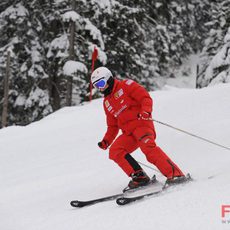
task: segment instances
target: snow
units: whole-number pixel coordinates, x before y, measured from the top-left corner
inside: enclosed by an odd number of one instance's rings
[[[63,67],[63,73],[68,76],[70,76],[79,71],[85,73],[89,72],[88,71],[86,66],[82,63],[77,61],[72,61],[70,60],[66,62]]]
[[[49,49],[47,53],[47,58],[48,58],[52,57],[57,51],[56,57],[66,57],[68,56],[68,52],[69,42],[67,33],[62,35],[54,39],[51,43]]]
[[[172,69],[172,75],[175,77],[171,78],[168,78],[165,83],[166,83],[166,87],[165,85],[164,88],[171,86],[179,88],[195,88],[196,86],[196,75],[197,65],[198,65],[200,60],[199,56],[200,54],[198,54],[200,53],[191,55],[186,59],[185,59],[183,63],[179,69]]]
[[[29,108],[30,107],[35,106],[36,103],[41,107],[47,106],[49,111],[43,113],[47,114],[52,111],[51,106],[49,104],[49,95],[47,90],[43,90],[38,87],[35,88],[35,89],[30,92],[29,96],[26,100],[25,104],[25,108]]]
[[[70,20],[75,21],[79,20],[81,17],[77,12],[73,11],[69,11],[65,13],[62,15],[62,17],[64,22],[69,22]]]
[[[35,79],[39,77],[43,79],[49,78],[49,77],[45,72],[42,66],[38,64],[33,64],[30,68],[28,72],[28,76],[29,76]],[[42,76],[40,76],[40,75],[42,72]]]
[[[97,27],[93,25],[89,19],[84,19],[85,25],[85,30],[88,30],[90,34],[94,40],[98,40],[100,44],[101,49],[103,50],[105,49],[105,45],[103,41],[101,32]]]
[[[230,27],[229,27],[227,32],[224,38],[224,43],[226,43],[230,42]]]
[[[228,42],[221,48],[219,52],[217,52],[215,56],[212,59],[210,63],[205,72],[205,74],[204,78],[206,79],[210,79],[211,81],[211,85],[214,84],[215,84],[218,82],[230,82],[230,77],[228,68],[227,69],[226,66],[228,67],[229,66],[230,62],[230,53],[229,49],[230,45],[230,42]],[[221,67],[225,67],[220,73],[215,76],[215,70]],[[226,37],[228,35],[227,33]],[[214,76],[214,81],[213,79]]]
[[[90,56],[89,54],[89,58],[91,61],[92,54],[94,50],[95,47],[98,51],[98,57],[97,57],[104,66],[107,62],[107,56],[105,52],[99,47],[95,44],[89,43],[90,44],[88,50],[89,48]]]
[[[29,14],[27,9],[20,3],[17,3],[16,5],[8,7],[5,11],[0,14],[0,18],[3,17],[8,17],[13,20],[14,19],[16,19],[20,17],[25,17]]]
[[[18,106],[22,106],[25,105],[26,99],[27,98],[23,95],[18,95],[18,96],[15,101],[14,106],[14,107]]]
[[[117,4],[116,3],[116,1],[108,0],[103,0],[97,1],[99,0],[93,0],[92,2],[95,4],[99,4],[97,5],[101,8],[99,9],[105,10],[109,13],[111,13],[112,4],[113,5]]]
[[[201,54],[200,61],[201,61],[200,66],[204,66],[201,68],[205,68],[205,71],[203,75],[201,69],[201,74],[199,78],[199,86],[203,87],[204,86],[210,85],[210,86],[221,83],[226,83],[230,82],[229,66],[230,60],[230,53],[229,49],[230,45],[230,30],[228,27],[228,30],[223,40],[224,44],[218,48],[214,46],[215,47],[209,45],[215,42],[214,41],[214,40],[222,38],[221,31],[222,30],[217,30],[211,29],[210,32],[210,36],[214,38],[209,38],[204,41],[206,45],[203,50]],[[213,49],[217,51],[216,52],[214,56],[211,55],[209,51]]]
[[[70,200],[77,199],[89,199],[119,193],[127,184],[129,179],[113,162],[108,159],[108,151],[102,151],[97,147],[97,143],[102,137],[106,129],[105,124],[105,118],[102,106],[102,98],[78,107],[66,107],[48,116],[40,121],[24,127],[16,126],[0,129],[0,144],[1,148],[0,157],[0,229],[7,230],[47,230],[51,229],[60,230],[66,229],[71,230],[79,229],[90,230],[115,230],[119,229],[148,230],[154,229],[161,230],[169,229],[174,230],[195,230],[199,229],[220,230],[227,230],[230,226],[228,222],[222,224],[222,220],[230,221],[230,213],[226,213],[225,219],[221,219],[221,206],[230,204],[229,196],[230,186],[230,156],[229,151],[156,123],[157,136],[157,142],[185,172],[190,172],[195,180],[181,189],[177,188],[167,194],[153,198],[149,198],[125,207],[119,207],[112,201],[81,209],[74,209],[69,204]],[[229,104],[230,92],[230,84],[223,84],[201,89],[174,89],[163,91],[158,91],[151,93],[154,100],[154,118],[221,144],[230,147],[229,133],[230,127],[230,108]],[[142,153],[138,149],[133,155],[139,161],[148,164]],[[164,180],[163,176],[146,168],[148,174],[156,173],[159,180]]]
[[[41,54],[38,50],[37,48],[39,47],[34,48],[36,47],[32,47],[31,55],[32,59],[31,57],[33,63],[37,63],[41,62],[42,59]]]

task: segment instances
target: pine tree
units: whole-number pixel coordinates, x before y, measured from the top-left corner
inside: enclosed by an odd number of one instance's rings
[[[5,58],[8,48],[12,53],[11,80],[9,100],[10,124],[27,124],[43,117],[53,111],[65,105],[66,85],[66,78],[63,73],[63,67],[68,58],[69,41],[68,36],[69,22],[64,20],[64,13],[71,9],[68,1],[57,2],[48,0],[40,0],[29,2],[24,0],[10,6],[3,11],[0,16],[1,24],[0,31],[3,35],[0,39],[0,68],[4,70]],[[100,52],[100,58],[103,62],[106,56],[103,51],[104,45],[101,33],[88,18],[79,16],[76,25],[76,59],[80,62],[85,63],[89,66],[89,59],[95,44],[97,44]],[[85,100],[88,92],[89,82],[87,71],[77,74],[73,84],[74,104],[77,104]],[[1,72],[0,80],[3,76],[3,72]],[[86,2],[78,1],[78,4]],[[1,88],[1,94],[3,93]]]
[[[222,1],[218,0],[210,4],[210,10],[212,14],[212,20],[205,24],[209,31],[207,38],[205,41],[205,45],[202,51],[201,56],[201,69],[197,83],[197,87],[204,87],[210,84],[222,71],[226,71],[228,68],[229,64],[225,63],[228,58],[228,49],[229,43],[228,39],[224,39],[228,33],[228,29],[230,25],[230,11],[229,9],[230,5],[230,1]],[[215,65],[212,60],[216,60],[219,53],[225,53],[222,58],[221,63],[220,61]]]
[[[23,5],[22,1],[7,8],[1,13],[0,18],[2,22],[1,33],[5,35],[0,38],[2,46],[0,51],[2,56],[6,55],[7,50],[11,50],[11,73],[12,77],[11,79],[9,101],[10,123],[15,123],[26,124],[30,122],[41,118],[51,112],[53,112],[49,104],[49,97],[45,82],[48,77],[44,69],[44,63],[45,63],[43,54],[44,50],[38,38],[38,32],[41,28],[39,24],[34,24],[33,17],[27,4]]]
[[[106,56],[104,52],[104,43],[101,31],[94,24],[89,18],[88,9],[93,10],[93,5],[90,5],[90,2],[86,3],[85,1],[76,1],[76,9],[77,10],[73,11],[70,4],[66,1],[62,1],[56,5],[56,8],[60,8],[59,11],[60,16],[59,19],[62,24],[59,33],[54,34],[53,39],[50,43],[50,46],[47,55],[50,63],[55,63],[56,69],[56,75],[58,74],[57,78],[62,79],[59,83],[59,87],[60,103],[62,107],[65,104],[64,99],[66,92],[66,85],[65,83],[69,76],[65,76],[63,71],[63,67],[68,60],[69,59],[69,55],[68,51],[70,46],[68,36],[69,38],[70,30],[69,32],[70,27],[69,24],[73,19],[75,23],[75,38],[74,42],[75,52],[73,59],[85,67],[78,69],[77,72],[71,74],[71,77],[73,77],[73,83],[72,87],[73,93],[73,100],[72,104],[75,105],[87,100],[88,100],[89,88],[89,77],[87,69],[90,69],[91,60],[91,55],[95,45],[99,51],[99,60],[105,65]],[[64,2],[70,6],[63,8]]]
[[[115,75],[121,78],[131,78],[138,81],[144,85],[149,89],[153,89],[153,81],[154,77],[158,76],[158,69],[156,65],[157,61],[156,52],[154,51],[153,42],[151,38],[146,31],[151,30],[152,21],[155,21],[149,17],[148,19],[144,16],[147,14],[146,9],[146,4],[148,1],[115,1],[103,8],[99,4],[94,4],[94,12],[96,12],[93,18],[94,22],[103,34],[105,44],[105,48],[107,56],[107,65],[112,71],[113,69]]]

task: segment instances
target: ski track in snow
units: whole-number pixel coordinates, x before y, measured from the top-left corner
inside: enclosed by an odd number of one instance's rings
[[[9,127],[0,130],[0,144],[1,148],[0,157],[0,230],[65,230],[93,230],[97,229],[104,230],[126,229],[141,230],[196,230],[200,229],[219,230],[230,230],[230,224],[222,224],[221,211],[221,205],[230,204],[229,194],[230,190],[230,171],[229,167],[230,157],[229,151],[202,141],[159,124],[155,124],[157,132],[157,142],[168,154],[186,173],[190,172],[195,180],[191,183],[159,196],[143,200],[120,208],[115,202],[111,201],[80,209],[71,208],[69,202],[76,199],[85,200],[119,193],[127,184],[129,179],[113,162],[108,159],[108,151],[101,151],[97,146],[97,142],[102,138],[106,128],[101,98],[83,106],[64,108],[39,121],[25,127]],[[197,90],[193,89],[173,89],[151,93],[154,101],[154,118],[224,145],[230,147],[229,133],[230,127],[230,84],[225,84]],[[141,162],[148,164],[143,154],[138,149],[133,155]],[[163,176],[156,173],[159,180],[164,180]],[[230,220],[230,213],[226,213],[226,220]],[[150,174],[155,173],[149,169],[145,170]]]

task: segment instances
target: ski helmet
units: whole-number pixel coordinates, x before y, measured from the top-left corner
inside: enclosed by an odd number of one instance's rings
[[[106,85],[107,84],[109,79],[112,78],[113,78],[113,76],[111,72],[108,68],[104,67],[100,67],[96,69],[95,69],[92,74],[91,77],[91,81],[93,85],[93,86],[99,89],[103,89]]]

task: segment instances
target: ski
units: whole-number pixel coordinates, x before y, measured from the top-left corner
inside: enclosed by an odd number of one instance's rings
[[[186,176],[186,180],[182,181],[181,181],[177,184],[169,184],[169,185],[165,183],[159,190],[150,192],[144,194],[131,197],[119,197],[116,199],[116,203],[123,206],[136,201],[141,200],[147,197],[154,196],[162,193],[168,189],[169,188],[174,187],[180,185],[182,185],[189,182],[190,181],[192,181],[190,174],[187,174]]]
[[[132,189],[128,190],[127,188],[124,189],[122,193],[112,195],[99,198],[86,201],[76,200],[71,201],[70,204],[72,207],[79,208],[92,205],[103,202],[108,201],[114,200],[120,197],[122,197],[127,194],[132,194],[137,191],[140,191],[145,188],[149,186],[147,185],[148,186],[143,186],[139,187],[136,189]],[[155,174],[151,179],[151,180],[149,184],[150,185],[157,182]]]
[[[114,200],[118,198],[123,196],[125,194],[121,193],[120,194],[116,194],[112,195],[99,198],[91,200],[86,201],[74,200],[70,202],[70,204],[72,207],[79,208],[92,205],[103,202],[108,201]]]
[[[155,176],[154,175],[149,184],[150,185],[140,187],[136,189],[124,190],[125,192],[112,195],[85,201],[81,200],[72,200],[70,203],[71,206],[76,208],[80,208],[92,205],[99,203],[108,201],[115,200],[118,205],[125,205],[144,198],[150,196],[156,195],[161,193],[167,189],[169,187],[175,186],[173,185],[166,186],[166,184],[162,183],[157,180]],[[179,184],[181,184],[186,182],[192,180],[189,174],[186,176],[187,180],[183,182]],[[152,188],[156,188],[157,190],[146,192],[145,189],[151,189],[151,186],[155,186]],[[138,193],[142,192],[142,195],[135,195],[136,191]],[[131,194],[131,197],[127,197],[130,196]]]
[[[164,191],[163,186],[161,190],[160,190],[148,193],[147,193],[143,195],[132,197],[121,197],[116,199],[116,203],[119,205],[125,205],[133,202],[136,201],[143,199],[146,197],[155,195],[159,194]]]

